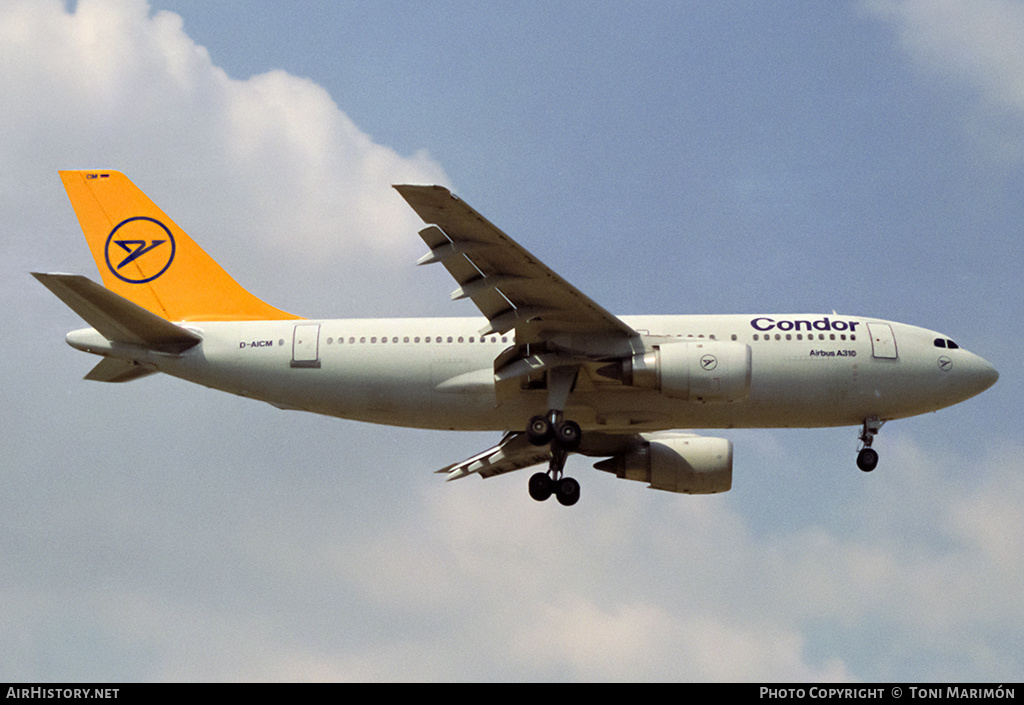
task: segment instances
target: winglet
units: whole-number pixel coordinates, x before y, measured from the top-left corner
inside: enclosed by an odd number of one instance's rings
[[[107,289],[157,315],[172,321],[275,320],[299,318],[267,304],[244,289],[137,187],[124,174],[114,171],[61,171],[60,175],[105,285]]]

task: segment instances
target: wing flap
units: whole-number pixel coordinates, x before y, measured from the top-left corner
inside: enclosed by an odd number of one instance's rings
[[[446,481],[459,479],[475,473],[486,478],[550,461],[551,453],[547,446],[540,447],[532,445],[524,433],[508,433],[499,444],[458,463],[452,464],[435,472],[442,474],[447,474]]]

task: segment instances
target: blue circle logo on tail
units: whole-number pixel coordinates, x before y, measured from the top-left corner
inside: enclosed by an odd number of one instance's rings
[[[136,216],[125,220],[115,226],[108,236],[105,247],[105,259],[109,271],[124,282],[135,284],[146,283],[155,280],[167,271],[173,261],[175,253],[175,241],[169,229],[161,222],[150,217]]]

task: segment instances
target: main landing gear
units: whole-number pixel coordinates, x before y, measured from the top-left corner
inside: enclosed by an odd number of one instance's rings
[[[548,471],[534,474],[529,481],[529,494],[535,501],[545,501],[554,494],[563,506],[573,506],[580,498],[580,485],[575,479],[563,476],[564,465],[568,455],[579,447],[581,439],[581,429],[578,423],[563,418],[569,395],[576,381],[579,371],[579,366],[566,365],[548,370],[547,378],[548,400],[549,411],[546,416],[536,416],[530,419],[526,432],[529,441],[536,446],[550,445],[551,457]]]
[[[545,501],[554,494],[560,503],[565,506],[573,506],[580,498],[580,485],[575,479],[561,476],[568,454],[579,446],[581,435],[580,425],[572,421],[562,420],[560,411],[550,411],[548,417],[538,416],[532,418],[527,429],[527,437],[533,445],[540,446],[550,443],[552,455],[548,471],[535,473],[529,480],[529,494],[535,501]]]
[[[879,454],[871,447],[874,439],[884,422],[875,417],[869,417],[864,420],[862,429],[859,439],[862,444],[857,457],[857,467],[864,472],[871,472],[876,468],[879,460]]]

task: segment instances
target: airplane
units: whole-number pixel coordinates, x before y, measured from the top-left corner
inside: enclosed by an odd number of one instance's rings
[[[874,471],[880,457],[872,445],[883,423],[948,407],[983,392],[999,379],[994,367],[944,334],[893,321],[840,314],[661,315],[615,316],[594,302],[444,187],[433,185],[395,185],[396,191],[428,226],[418,233],[429,249],[418,264],[440,263],[458,283],[450,298],[471,300],[482,317],[318,320],[303,318],[270,306],[244,289],[121,172],[105,170],[59,172],[104,284],[79,275],[33,272],[33,276],[92,326],[66,334],[70,347],[103,357],[84,379],[122,384],[158,372],[277,406],[370,423],[429,429],[502,432],[497,445],[437,471],[451,480],[476,474],[484,478],[547,463],[527,484],[532,499],[574,505],[580,497],[580,483],[563,473],[567,457],[576,454],[598,459],[594,467],[659,490],[690,494],[724,493],[732,487],[733,445],[729,439],[697,435],[692,429],[859,427],[858,468]]]

